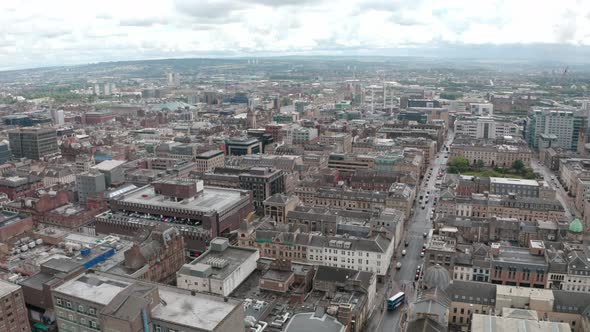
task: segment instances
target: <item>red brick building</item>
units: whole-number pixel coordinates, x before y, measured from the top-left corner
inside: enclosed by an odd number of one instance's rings
[[[136,244],[124,253],[125,259],[125,267],[135,271],[132,275],[136,278],[163,283],[168,283],[175,280],[177,271],[182,267],[185,262],[185,250],[183,237],[179,233],[177,229],[173,227],[162,228],[151,233],[150,239],[140,244]]]

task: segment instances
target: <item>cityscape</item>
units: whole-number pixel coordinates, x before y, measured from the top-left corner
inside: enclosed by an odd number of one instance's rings
[[[104,49],[94,44],[74,56],[81,44],[54,40],[48,24],[43,56],[34,45],[24,45],[34,32],[19,32],[25,37],[10,50],[2,45],[12,42],[23,7],[1,7],[0,21],[11,27],[0,33],[0,195],[0,332],[374,332],[493,332],[497,331],[590,332],[590,57],[587,25],[578,21],[575,29],[556,25],[560,40],[544,41],[529,29],[546,27],[534,18],[524,19],[536,25],[513,34],[532,41],[504,39],[504,30],[482,35],[480,44],[464,39],[454,44],[443,31],[416,45],[408,45],[408,35],[387,37],[389,26],[383,25],[383,45],[357,32],[359,48],[310,33],[289,34],[292,29],[309,29],[303,15],[342,15],[342,21],[368,15],[377,21],[358,23],[358,30],[378,28],[379,13],[390,12],[397,27],[436,25],[425,17],[403,16],[430,11],[438,19],[449,14],[436,5],[360,1],[331,10],[324,1],[257,1],[176,1],[175,12],[168,12],[167,1],[120,21],[120,37],[104,37]],[[205,43],[221,38],[211,49],[193,50],[195,40],[185,38],[186,50],[171,49],[173,38],[184,39],[192,28]],[[131,31],[152,32],[161,49],[139,42],[111,43]],[[110,34],[113,16],[90,6],[80,29],[99,19]],[[239,32],[226,27],[248,15],[260,15],[259,27]],[[38,30],[53,16],[40,5],[29,19],[39,18]],[[266,27],[269,12],[289,21]],[[257,45],[251,48],[233,40],[243,35]],[[169,20],[176,12],[181,29]],[[188,28],[188,15],[199,21]],[[161,16],[141,16],[160,9]],[[65,19],[64,28],[77,23]]]

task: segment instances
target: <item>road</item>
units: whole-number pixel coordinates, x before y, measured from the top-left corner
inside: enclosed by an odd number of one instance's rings
[[[556,190],[556,197],[560,202],[564,208],[566,217],[568,220],[572,220],[574,216],[578,216],[581,215],[577,212],[572,199],[568,195],[558,181],[553,181],[551,176],[556,176],[552,171],[535,159],[531,159],[531,166],[534,172],[540,173],[546,181],[550,187]]]
[[[383,290],[384,294],[383,301],[384,304],[386,298],[400,291],[405,291],[407,302],[410,303],[414,301],[416,297],[416,292],[412,288],[416,272],[417,266],[423,264],[423,259],[419,256],[424,242],[423,233],[430,231],[431,227],[430,217],[432,212],[434,197],[438,196],[438,192],[435,188],[436,177],[440,169],[445,167],[448,159],[444,158],[444,153],[442,148],[440,152],[430,167],[433,167],[432,175],[429,180],[425,177],[423,181],[414,206],[413,215],[410,220],[401,245],[396,256],[392,262],[393,277]],[[400,319],[405,310],[405,306],[399,308],[393,312],[388,312],[386,309],[382,311],[377,310],[374,316],[374,323],[369,325],[367,331],[400,331]],[[430,190],[429,200],[424,209],[421,208],[419,196]],[[445,143],[448,147],[453,138],[451,131]],[[402,266],[400,270],[395,270],[394,266],[398,261],[402,262]],[[407,253],[404,258],[400,253],[402,249],[406,249]],[[403,246],[404,241],[408,241],[410,246],[406,247]]]

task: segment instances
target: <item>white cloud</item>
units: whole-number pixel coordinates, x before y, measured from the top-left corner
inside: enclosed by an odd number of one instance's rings
[[[331,50],[392,48],[436,43],[461,44],[549,43],[567,43],[575,45],[590,45],[590,1],[576,0],[478,0],[338,0],[105,0],[92,2],[63,0],[23,0],[19,1],[0,1],[0,62],[4,68],[135,59],[150,57],[170,57],[213,54],[237,55],[258,52],[288,53],[323,52]]]

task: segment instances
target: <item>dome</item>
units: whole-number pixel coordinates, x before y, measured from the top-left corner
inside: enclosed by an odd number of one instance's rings
[[[445,268],[438,264],[426,269],[423,279],[424,284],[429,288],[438,288],[444,290],[450,285],[451,279],[449,272]]]
[[[582,223],[579,218],[575,218],[570,224],[569,227],[569,231],[573,233],[582,233],[583,229],[583,227]]]

